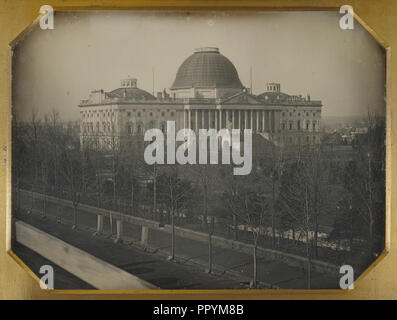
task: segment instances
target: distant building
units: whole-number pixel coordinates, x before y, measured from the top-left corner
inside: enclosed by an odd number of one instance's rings
[[[206,128],[252,129],[257,134],[268,140],[280,145],[299,144],[317,144],[320,140],[319,135],[322,103],[306,97],[291,95],[281,92],[281,86],[277,83],[269,83],[265,85],[265,91],[258,95],[251,94],[241,83],[236,69],[232,62],[220,53],[218,48],[206,47],[198,49],[182,63],[177,72],[175,80],[169,91],[158,92],[155,96],[144,90],[138,88],[137,79],[129,78],[121,80],[120,87],[110,92],[99,90],[92,91],[88,99],[84,100],[79,104],[81,124],[81,143],[105,148],[118,143],[124,137],[144,134],[145,130],[152,128],[158,128],[165,132],[167,120],[175,120],[177,129],[188,128],[195,130]]]

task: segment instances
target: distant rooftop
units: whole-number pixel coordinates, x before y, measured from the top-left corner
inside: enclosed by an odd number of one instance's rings
[[[210,52],[219,53],[219,48],[213,47],[200,47],[202,48],[197,48],[195,49],[195,53],[204,52]]]

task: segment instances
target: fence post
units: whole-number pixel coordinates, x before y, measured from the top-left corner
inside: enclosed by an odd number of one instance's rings
[[[149,228],[145,226],[142,225],[141,232],[141,245],[144,247],[146,247],[148,244]]]

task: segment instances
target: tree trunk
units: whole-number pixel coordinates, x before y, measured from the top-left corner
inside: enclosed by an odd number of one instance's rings
[[[33,189],[33,185],[32,183],[31,190],[31,212],[33,212],[34,202],[34,196]]]
[[[74,209],[74,222],[73,229],[77,229],[78,222],[77,219],[77,204],[75,204],[73,205]]]
[[[310,247],[309,232],[307,232],[306,241],[307,265],[307,289],[311,289],[311,258]]]
[[[131,179],[130,177],[131,183],[131,204],[130,202],[131,210],[131,215],[134,215],[134,182],[132,174],[131,175]]]
[[[275,183],[274,178],[273,176],[272,183],[272,246],[273,250],[275,247],[275,241],[276,237],[275,228]]]
[[[295,233],[295,229],[296,228],[292,227],[292,241],[293,239],[292,244],[295,245],[296,241],[295,236],[296,238]]]
[[[257,280],[257,242],[255,239],[255,242],[253,250],[253,282],[252,287],[255,288],[256,288]]]
[[[234,240],[237,241],[238,239],[238,234],[237,223],[237,219],[236,215],[233,215],[233,224]]]
[[[153,181],[153,211],[154,217],[160,218],[158,217],[157,216],[157,171],[156,164],[154,164]]]
[[[172,233],[172,239],[171,256],[171,260],[174,260],[175,258],[175,230],[174,217],[174,213],[172,209],[171,211],[171,217]]]
[[[314,247],[314,255],[316,259],[318,256],[318,226],[319,226],[317,222],[317,215],[315,219],[315,224],[314,239],[313,243]]]
[[[46,190],[44,190],[44,194],[43,197],[44,195],[43,204],[43,217],[46,217]]]
[[[208,234],[208,247],[209,251],[208,252],[209,256],[208,263],[208,273],[212,273],[212,235],[210,231]]]
[[[211,220],[211,225],[206,227],[208,227],[208,247],[209,253],[208,251],[209,256],[208,263],[208,273],[212,273],[212,267],[213,261],[212,256],[213,254],[212,237],[214,230],[214,218],[212,215]]]

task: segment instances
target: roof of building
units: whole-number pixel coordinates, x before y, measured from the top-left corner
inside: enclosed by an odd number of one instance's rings
[[[243,88],[236,69],[231,61],[220,53],[218,48],[201,48],[196,50],[194,54],[187,58],[178,69],[175,80],[171,88],[172,89],[193,88]]]
[[[303,96],[289,95],[288,94],[281,92],[273,91],[270,91],[257,95],[257,98],[261,100],[264,104],[287,105],[298,105],[311,106],[309,105],[316,106],[320,106],[322,105],[321,101],[317,100],[310,100],[310,98],[302,97]]]
[[[146,91],[135,87],[128,87],[124,88],[119,88],[112,91],[106,93],[107,98],[123,98],[131,100],[156,100],[156,99],[153,95]]]
[[[244,90],[244,91],[238,93],[225,98],[220,101],[220,104],[235,104],[258,105],[263,104],[263,102],[255,96],[249,93]]]

